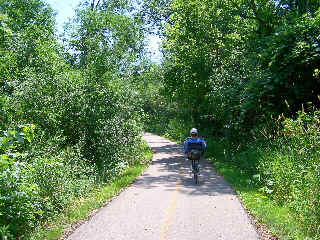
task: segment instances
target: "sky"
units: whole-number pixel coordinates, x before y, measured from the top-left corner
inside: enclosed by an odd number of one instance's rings
[[[45,0],[56,12],[57,29],[60,34],[63,30],[64,23],[68,21],[68,19],[73,17],[74,15],[74,9],[78,6],[81,1],[82,0]],[[160,63],[161,59],[161,54],[159,50],[161,41],[160,40],[158,36],[154,35],[153,35],[147,38],[148,45],[148,48],[151,54],[151,57],[152,61]]]

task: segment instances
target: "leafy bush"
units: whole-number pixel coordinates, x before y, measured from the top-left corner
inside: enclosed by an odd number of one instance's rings
[[[139,109],[136,104],[134,92],[127,87],[120,80],[107,78],[98,83],[86,76],[83,77],[79,72],[73,71],[67,71],[55,76],[53,79],[41,74],[37,76],[33,74],[22,84],[20,84],[10,98],[10,105],[13,109],[10,111],[15,112],[15,122],[31,122],[41,127],[50,136],[54,136],[60,134],[65,137],[64,145],[71,146],[82,141],[84,142],[82,152],[86,158],[101,167],[105,167],[111,170],[111,165],[116,167],[117,163],[126,156],[131,156],[130,152],[136,145],[141,128],[139,121]]]
[[[34,227],[45,219],[63,208],[75,197],[87,192],[94,179],[94,173],[93,168],[86,164],[77,146],[63,150],[57,151],[56,147],[57,141],[48,142],[50,141],[43,142],[39,136],[34,139],[34,125],[21,126],[18,130],[7,130],[1,138],[1,150],[2,152],[0,164],[0,224],[3,229],[3,236],[7,235],[21,236],[22,233]]]
[[[72,52],[66,53],[54,35],[54,17],[52,9],[43,1],[35,0],[11,0],[0,2],[0,34],[0,56],[1,60],[0,67],[0,131],[0,179],[0,236],[4,238],[23,238],[26,232],[56,213],[62,210],[76,197],[80,197],[101,181],[108,181],[118,174],[127,166],[137,161],[141,152],[141,104],[135,90],[136,86],[132,83],[133,73],[138,67],[143,45],[143,29],[139,20],[128,14],[129,6],[116,3],[99,2],[93,7],[86,2],[78,12],[78,34],[72,35],[68,44],[74,47]]]
[[[283,124],[284,129],[282,133],[276,140],[273,146],[266,149],[262,149],[260,162],[258,167],[262,175],[263,186],[262,190],[268,195],[282,204],[286,204],[297,213],[299,220],[306,229],[309,234],[314,235],[318,234],[318,229],[320,225],[320,216],[319,212],[320,206],[320,153],[319,155],[320,145],[319,139],[320,133],[320,112],[316,111],[312,113],[299,112],[298,119],[286,119]]]
[[[282,19],[285,23],[280,25],[275,29],[273,34],[258,38],[258,41],[261,46],[255,50],[258,52],[254,56],[256,64],[255,69],[258,74],[253,75],[249,84],[245,90],[246,98],[243,103],[243,108],[253,113],[258,115],[277,113],[275,114],[288,113],[292,116],[301,108],[301,104],[311,102],[318,104],[317,96],[320,94],[319,84],[319,78],[317,74],[320,62],[320,31],[319,27],[320,21],[320,10],[312,14],[305,14],[291,18],[289,23]],[[255,43],[257,41],[257,35],[253,34],[252,39]],[[286,107],[289,105],[290,109]],[[318,1],[317,5],[320,6]]]
[[[72,199],[88,192],[93,184],[98,184],[99,180],[108,181],[118,174],[140,154],[139,150],[141,126],[139,122],[139,108],[136,103],[134,92],[120,80],[113,80],[106,78],[103,84],[92,81],[78,72],[65,69],[65,71],[52,77],[45,74],[26,73],[26,80],[17,86],[10,96],[7,96],[6,107],[11,126],[15,126],[22,123],[33,123],[5,131],[1,139],[0,185],[2,203],[0,207],[1,217],[0,226],[8,226],[3,229],[4,234],[18,236],[31,229],[38,224],[67,206]]]

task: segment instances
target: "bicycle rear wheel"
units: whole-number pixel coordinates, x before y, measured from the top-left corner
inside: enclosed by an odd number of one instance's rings
[[[198,172],[194,172],[194,176],[193,176],[195,184],[198,184],[199,183]]]
[[[199,182],[199,160],[193,160],[193,175],[194,173],[193,177],[195,184],[198,184]]]

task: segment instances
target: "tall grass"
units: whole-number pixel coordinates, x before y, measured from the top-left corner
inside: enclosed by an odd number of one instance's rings
[[[200,135],[207,135],[208,150],[207,155],[213,162],[216,168],[230,181],[241,196],[250,211],[264,223],[282,239],[320,239],[320,140],[320,111],[316,111],[309,113],[299,112],[297,118],[293,119],[287,118],[268,126],[274,130],[262,130],[263,134],[257,135],[253,138],[240,139],[236,137],[213,136],[200,131]],[[183,140],[188,134],[191,124],[182,120],[167,121],[165,135],[177,141]]]
[[[299,112],[297,119],[286,119],[283,123],[283,129],[280,135],[277,137],[272,145],[260,150],[260,156],[258,168],[261,177],[260,180],[263,186],[262,191],[267,195],[274,199],[281,204],[286,205],[296,213],[297,219],[301,226],[308,235],[319,238],[320,236],[320,170],[320,112],[316,111],[311,113]]]

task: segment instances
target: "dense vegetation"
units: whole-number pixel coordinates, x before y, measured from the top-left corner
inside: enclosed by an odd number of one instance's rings
[[[144,17],[155,24],[162,33],[162,51],[164,55],[162,66],[162,85],[159,90],[163,96],[154,100],[154,106],[158,106],[154,112],[161,112],[158,118],[154,118],[150,129],[180,140],[188,135],[188,130],[193,126],[199,127],[211,146],[224,146],[221,153],[225,155],[224,160],[246,175],[248,184],[259,190],[262,197],[272,199],[280,205],[290,207],[300,228],[288,238],[319,238],[320,222],[320,191],[319,187],[320,179],[319,143],[320,129],[319,120],[320,90],[320,1],[316,0],[247,1],[221,0],[212,1],[208,0],[154,0],[145,5]],[[218,154],[218,148],[209,150],[213,155]],[[167,107],[162,107],[164,97]]]
[[[144,128],[181,140],[185,137],[191,127],[199,127],[211,146],[221,146],[224,161],[233,166],[246,176],[249,185],[260,191],[260,195],[290,208],[301,229],[289,237],[307,236],[317,239],[320,228],[320,164],[319,160],[320,50],[320,0],[166,0],[130,1],[129,0],[83,1],[76,11],[76,16],[68,24],[62,37],[56,35],[54,11],[42,0],[0,0],[0,206],[0,236],[8,239],[25,238],[32,229],[64,209],[74,199],[85,195],[98,184],[109,181],[127,166],[137,161],[141,150],[140,134]],[[157,65],[150,64],[145,48],[145,37],[149,31],[154,31],[162,37],[162,63]],[[211,148],[213,158],[219,149]]]
[[[126,1],[84,2],[77,10],[76,17],[68,24],[63,38],[58,38],[55,29],[54,12],[43,0],[10,0],[0,2],[0,123],[0,237],[8,239],[26,238],[27,232],[62,210],[74,199],[85,195],[97,184],[107,182],[129,165],[139,160],[143,114],[142,109],[143,102],[137,95],[141,87],[137,73],[149,68],[144,58],[144,30],[143,23]]]

